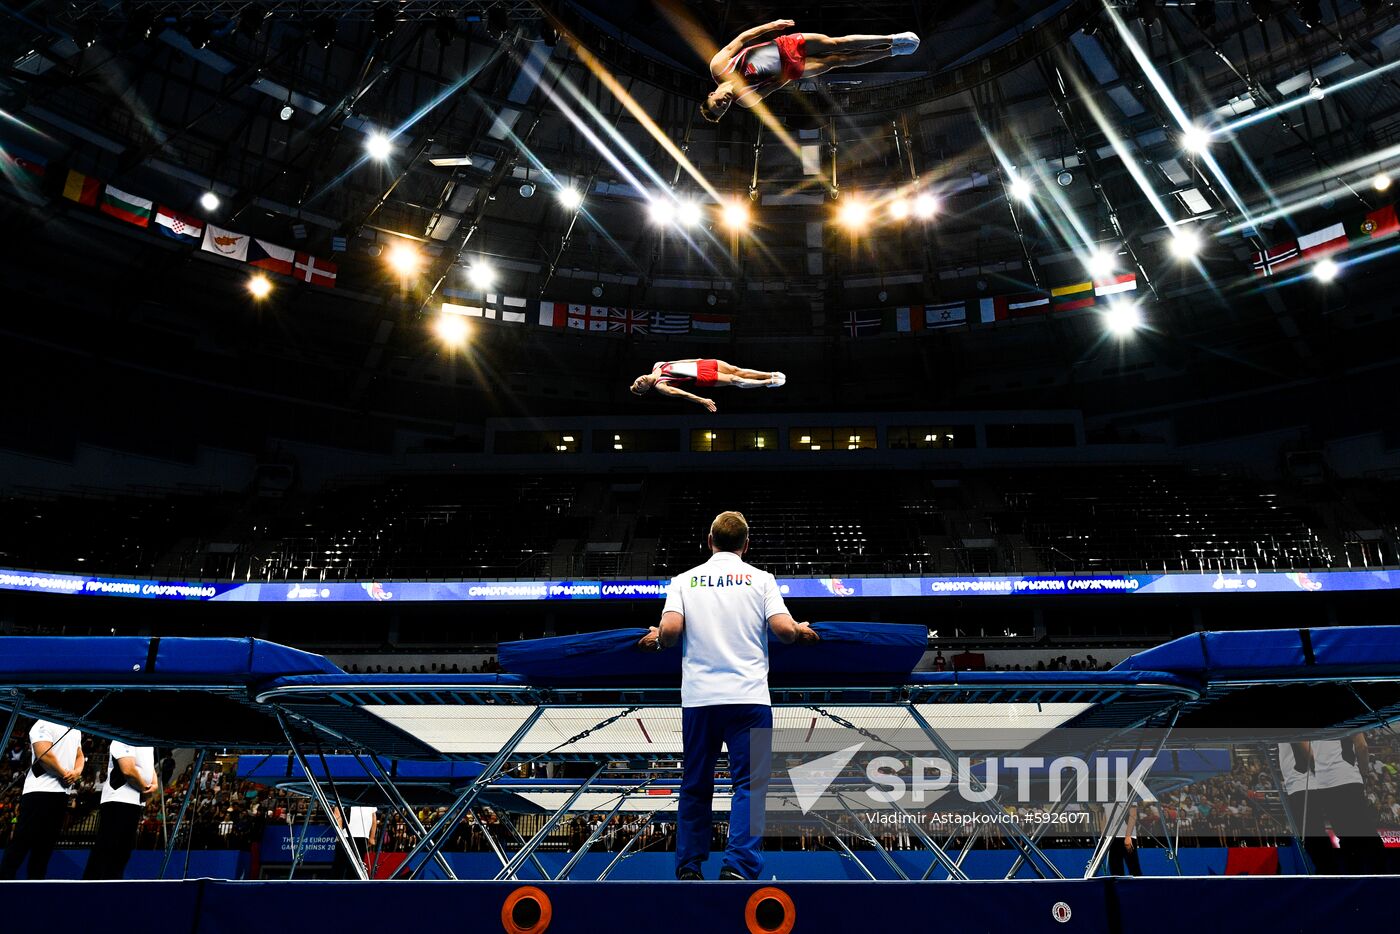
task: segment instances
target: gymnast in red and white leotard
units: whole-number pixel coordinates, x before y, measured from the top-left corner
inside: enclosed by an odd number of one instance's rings
[[[853,35],[833,37],[818,33],[784,32],[794,26],[793,20],[778,20],[745,31],[716,53],[710,62],[710,74],[719,86],[709,94],[701,107],[701,114],[710,122],[718,122],[735,101],[742,107],[751,108],[764,98],[793,80],[812,77],[837,67],[854,67],[892,56],[913,54],[918,49],[919,37],[911,32],[888,35]]]
[[[717,408],[713,400],[692,393],[682,388],[680,384],[689,384],[696,388],[708,388],[722,386],[737,388],[777,388],[785,384],[786,378],[783,373],[774,371],[761,371],[737,367],[724,361],[715,359],[687,359],[674,361],[659,361],[654,364],[650,373],[638,377],[631,385],[631,392],[640,396],[654,389],[663,394],[692,401],[713,413]]]

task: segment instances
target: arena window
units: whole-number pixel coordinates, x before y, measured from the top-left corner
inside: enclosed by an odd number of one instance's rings
[[[988,448],[1026,448],[1071,447],[1076,446],[1076,434],[1074,425],[1062,423],[1019,423],[1017,424],[990,424],[986,426],[986,443]]]
[[[767,451],[776,450],[778,445],[778,434],[776,428],[742,428],[738,429],[695,429],[690,432],[690,451],[699,453],[740,451],[739,452]]]
[[[932,425],[930,426],[893,426],[888,429],[887,438],[887,446],[891,449],[928,449],[951,448],[971,448],[976,446],[975,431],[972,426],[962,425]]]
[[[792,451],[867,450],[877,448],[877,434],[875,426],[839,426],[795,427],[789,430],[789,446]]]
[[[672,453],[678,450],[677,432],[670,429],[649,429],[641,430],[621,429],[601,429],[593,431],[592,451],[596,453]]]
[[[580,449],[579,439],[583,432],[566,430],[548,431],[498,431],[494,437],[494,454],[577,453]]]

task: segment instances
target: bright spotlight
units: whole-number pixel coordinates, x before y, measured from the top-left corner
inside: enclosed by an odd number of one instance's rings
[[[1382,172],[1377,174],[1372,181],[1373,188],[1377,191],[1385,191],[1391,186],[1392,178],[1386,173]]]
[[[393,145],[389,138],[382,133],[376,131],[368,137],[365,144],[366,151],[369,157],[378,161],[383,161],[388,159],[392,153]]]
[[[273,287],[272,282],[264,275],[258,274],[250,277],[247,282],[247,289],[254,299],[261,300],[269,296]]]
[[[921,219],[929,219],[937,212],[938,206],[938,201],[936,197],[929,193],[925,192],[918,195],[915,199],[913,207],[915,215]]]
[[[1197,232],[1188,228],[1181,228],[1174,232],[1169,242],[1169,247],[1173,256],[1181,260],[1188,260],[1196,256],[1201,247],[1201,239]]]
[[[1115,255],[1101,248],[1095,250],[1086,262],[1086,267],[1091,277],[1096,279],[1105,278],[1113,274],[1116,264]]]
[[[891,217],[896,220],[904,220],[911,214],[911,206],[907,199],[900,197],[891,202],[889,206],[889,213]]]
[[[1329,283],[1335,280],[1339,274],[1340,268],[1336,262],[1329,258],[1323,258],[1314,264],[1312,272],[1314,277],[1321,283]]]
[[[478,259],[467,271],[467,279],[473,287],[482,291],[490,290],[496,279],[496,272],[493,266],[484,260]]]
[[[750,210],[747,204],[737,199],[726,202],[722,210],[722,219],[725,226],[736,231],[742,231],[748,228],[751,218]]]
[[[1181,138],[1182,147],[1188,152],[1194,154],[1202,154],[1207,150],[1212,141],[1212,133],[1203,126],[1193,124],[1185,129]]]
[[[1134,332],[1142,323],[1141,313],[1137,305],[1127,301],[1122,301],[1111,304],[1105,314],[1105,323],[1108,330],[1112,333],[1119,336],[1125,336]]]
[[[682,226],[691,227],[699,225],[702,219],[702,212],[699,203],[693,200],[687,199],[679,203],[676,213],[676,219]]]
[[[649,205],[648,211],[652,221],[659,225],[666,225],[672,223],[676,216],[676,207],[669,198],[663,196],[652,200]]]
[[[212,191],[206,191],[200,197],[200,205],[206,211],[214,211],[220,206],[220,199],[217,194]]]
[[[857,231],[867,226],[870,220],[871,212],[870,206],[865,202],[856,198],[850,198],[843,201],[838,213],[838,219],[842,225],[853,231]]]
[[[582,196],[577,189],[567,186],[560,189],[557,195],[558,200],[561,206],[567,210],[573,211],[578,209],[582,203]]]
[[[1322,101],[1326,96],[1327,92],[1325,88],[1322,84],[1320,78],[1315,78],[1309,88],[1308,93],[1311,98],[1316,101]]]
[[[1033,195],[1033,189],[1031,183],[1027,180],[1019,176],[1013,176],[1009,184],[1009,191],[1014,199],[1024,202],[1029,202]]]
[[[386,260],[392,269],[400,275],[406,277],[415,274],[420,268],[422,261],[422,256],[418,248],[407,242],[399,242],[392,246],[385,255]]]
[[[451,346],[460,346],[465,343],[469,333],[469,325],[463,316],[455,314],[440,314],[437,319],[435,329],[439,337],[445,343]]]

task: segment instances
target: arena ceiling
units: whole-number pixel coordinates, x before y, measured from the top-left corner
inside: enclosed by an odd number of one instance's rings
[[[1145,2],[829,2],[774,5],[718,0],[501,0],[497,2],[313,0],[294,2],[107,0],[5,2],[0,47],[10,64],[0,78],[1,139],[196,214],[202,192],[220,195],[210,222],[322,252],[344,236],[351,281],[370,286],[387,245],[408,239],[426,254],[407,304],[423,311],[475,263],[493,263],[501,290],[535,297],[604,295],[614,304],[714,304],[743,313],[777,303],[841,308],[855,287],[910,299],[1015,286],[1045,287],[1105,248],[1155,293],[1228,290],[1249,277],[1249,253],[1314,216],[1377,206],[1370,178],[1396,163],[1400,75],[1389,68],[1400,42],[1400,11],[1387,3]],[[768,117],[736,112],[714,127],[697,116],[709,51],[739,29],[781,14],[809,32],[920,32],[919,54],[799,82],[771,100]],[[687,230],[648,223],[648,202],[673,195],[707,205],[701,226]],[[890,220],[885,207],[924,192],[936,199],[932,217]],[[749,205],[753,228],[736,235],[709,211],[732,199]],[[1173,261],[1172,232],[1198,230],[1206,246],[1194,264]],[[862,201],[873,209],[870,225],[853,234],[832,221],[843,204]],[[365,142],[379,133],[391,142],[388,159],[367,158]],[[1202,153],[1182,145],[1195,125],[1215,133]],[[580,210],[562,206],[554,195],[565,187],[584,194]]]

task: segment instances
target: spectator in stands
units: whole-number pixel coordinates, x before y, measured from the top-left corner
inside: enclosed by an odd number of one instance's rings
[[[749,528],[741,512],[723,512],[712,522],[708,538],[711,560],[672,579],[661,619],[638,643],[645,649],[662,650],[681,640],[684,768],[679,800],[676,875],[681,880],[702,878],[700,868],[710,852],[715,765],[722,745],[728,748],[733,793],[726,853],[720,879],[756,879],[762,868],[762,836],[769,771],[772,717],[768,684],[768,630],[785,643],[818,641],[818,635],[805,623],[798,623],[789,614],[773,576],[742,561],[749,544]]]
[[[123,878],[126,867],[137,840],[137,834],[143,813],[142,796],[154,793],[158,786],[153,747],[133,746],[113,740],[110,747],[107,774],[102,784],[99,827],[96,841],[88,859],[83,878],[91,880]]]
[[[0,864],[0,879],[15,879],[21,865],[28,856],[28,879],[45,879],[52,850],[63,827],[69,799],[80,779],[85,765],[81,731],[39,719],[30,730],[32,765],[25,779],[14,831]]]

